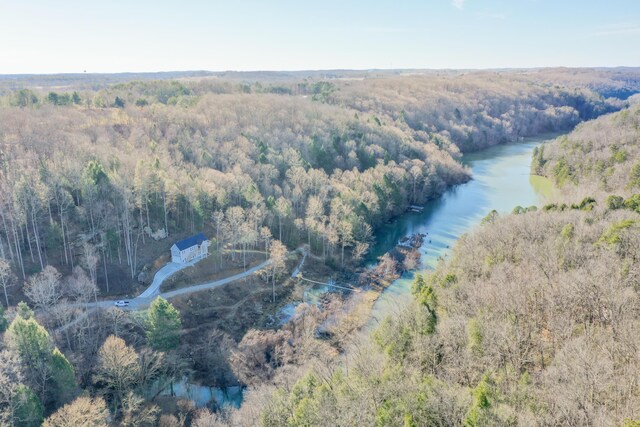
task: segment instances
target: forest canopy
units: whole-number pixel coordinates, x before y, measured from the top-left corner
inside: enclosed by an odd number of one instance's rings
[[[448,261],[443,260],[433,272],[413,277],[413,302],[382,322],[370,339],[351,348],[340,365],[320,357],[302,372],[294,385],[288,385],[288,375],[283,373],[276,391],[266,400],[252,393],[246,402],[261,408],[261,425],[323,425],[328,418],[336,425],[569,425],[636,426],[640,399],[636,385],[640,375],[637,356],[639,321],[640,196],[635,185],[634,166],[638,161],[637,107],[632,107],[580,125],[573,132],[544,145],[534,153],[532,170],[556,179],[559,187],[553,202],[536,209],[514,209],[513,215],[490,214],[481,226],[459,239]],[[221,418],[231,425],[244,425],[252,409],[244,408]],[[568,180],[558,180],[557,171],[565,163]],[[604,168],[591,167],[598,162],[604,163]],[[584,193],[593,195],[575,199]]]
[[[36,77],[0,82],[0,284],[8,315],[0,310],[0,327],[4,332],[0,357],[0,421],[20,425],[62,425],[67,420],[104,426],[113,419],[124,425],[176,425],[187,420],[193,425],[320,425],[331,419],[333,425],[499,425],[618,424],[638,412],[637,327],[639,260],[640,165],[637,149],[638,110],[625,97],[640,90],[640,73],[634,70],[556,70],[457,72],[350,72],[258,75],[180,74],[130,80],[113,77],[56,76],[35,86]],[[212,295],[175,303],[157,297],[146,311],[88,310],[88,302],[110,295],[129,295],[165,262],[171,241],[203,230],[221,261],[223,251],[245,271],[247,252],[272,263],[263,274],[272,287],[268,300],[275,304],[277,285],[296,249],[330,271],[356,274],[381,224],[471,178],[461,153],[549,132],[569,131],[574,132],[536,150],[532,170],[554,178],[562,189],[558,201],[537,209],[518,209],[505,219],[493,212],[477,231],[462,238],[450,259],[429,276],[416,275],[413,303],[394,318],[385,319],[366,343],[349,344],[376,295],[369,283],[343,301],[329,298],[324,307],[302,303],[286,326],[252,329],[245,325],[203,333],[202,324],[220,314],[200,310]],[[211,370],[209,378],[251,386],[240,410],[200,411],[178,400],[172,414],[160,417],[156,397],[195,370]],[[395,260],[386,255],[378,267],[397,279]],[[598,191],[576,200],[573,193],[591,192],[597,180]],[[245,298],[266,319],[267,310]]]
[[[284,79],[271,75],[249,82],[241,76],[183,78],[179,80],[137,80],[90,90],[71,79],[68,88],[13,87],[0,99],[1,205],[0,256],[11,261],[16,274],[23,279],[50,264],[70,272],[88,245],[96,249],[104,268],[95,270],[102,289],[107,289],[109,271],[134,278],[143,266],[137,259],[137,247],[155,243],[147,236],[162,228],[168,235],[212,228],[212,215],[238,205],[251,218],[249,230],[265,225],[291,248],[305,239],[324,256],[333,257],[336,245],[348,248],[370,243],[370,231],[411,204],[419,204],[442,193],[445,188],[468,179],[468,172],[459,162],[460,150],[471,150],[545,132],[569,129],[581,121],[621,108],[624,102],[600,96],[616,88],[637,89],[639,77],[630,70],[622,80],[621,72],[550,70],[546,72],[495,72],[356,75],[352,77],[292,75]],[[551,77],[565,83],[550,85]]]

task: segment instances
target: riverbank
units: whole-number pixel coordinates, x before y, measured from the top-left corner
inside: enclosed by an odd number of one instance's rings
[[[456,240],[462,235],[477,226],[488,212],[495,210],[500,214],[510,213],[516,206],[528,206],[541,204],[552,186],[547,178],[530,175],[530,166],[534,148],[547,140],[557,137],[557,134],[549,134],[511,144],[494,146],[481,151],[464,154],[462,162],[472,170],[472,179],[468,182],[454,187],[444,193],[440,198],[427,203],[423,212],[407,214],[397,219],[394,223],[383,226],[376,235],[376,245],[372,248],[371,257],[379,256],[401,238],[416,233],[424,233],[428,236],[421,248],[421,272],[432,270],[440,260],[446,259]],[[411,282],[414,274],[405,274],[386,288],[373,306],[369,329],[379,322],[387,315],[401,310],[411,298]]]
[[[495,210],[500,214],[510,213],[517,205],[525,207],[542,204],[545,196],[531,180],[530,167],[533,150],[550,136],[547,135],[508,145],[495,146],[481,152],[476,152],[465,155],[462,160],[472,170],[473,180],[449,189],[439,198],[426,203],[422,212],[410,212],[376,230],[377,243],[373,246],[370,258],[375,259],[388,252],[407,236],[421,234],[425,236],[419,249],[421,265],[419,272],[429,271],[448,256],[457,239],[477,226],[488,212]],[[249,387],[244,395],[247,403],[241,407],[258,408],[266,395],[271,395],[276,388],[290,388],[292,378],[298,379],[310,370],[341,367],[348,373],[352,362],[369,351],[371,333],[389,315],[393,319],[399,319],[412,299],[411,291],[414,272],[405,272],[402,276],[389,282],[387,286],[369,290],[366,298],[362,298],[359,292],[354,292],[351,297],[344,300],[342,308],[335,314],[332,323],[340,322],[340,317],[347,317],[348,329],[334,328],[341,333],[348,331],[346,335],[337,336],[325,333],[326,320],[312,327],[314,340],[301,343],[304,353],[311,352],[314,356],[281,367],[269,381]],[[357,314],[352,316],[344,315],[347,310]],[[298,322],[305,322],[304,317],[298,317]],[[313,324],[312,317],[307,320],[307,324]],[[322,334],[318,335],[318,329],[322,329]],[[331,355],[327,354],[328,349],[332,350]],[[286,330],[290,325],[283,325]]]
[[[516,205],[527,206],[541,204],[544,195],[531,180],[530,165],[533,149],[548,138],[542,137],[508,145],[491,147],[484,151],[467,154],[463,157],[463,162],[472,169],[473,179],[448,190],[439,198],[426,203],[422,212],[409,212],[379,229],[376,238],[377,242],[371,252],[376,258],[390,251],[404,238],[413,234],[425,235],[417,252],[422,266],[420,271],[430,270],[442,259],[447,258],[449,250],[460,236],[475,227],[490,210],[494,209],[500,213],[509,213]],[[401,311],[411,299],[412,272],[407,272],[382,286],[367,292],[367,298],[358,298],[357,319],[349,319],[350,336],[337,345],[348,352],[347,342],[355,342],[360,338],[364,338],[388,315]],[[195,301],[190,301],[188,310],[194,310]],[[202,328],[194,328],[193,333],[202,334]],[[317,292],[327,291],[326,287]]]

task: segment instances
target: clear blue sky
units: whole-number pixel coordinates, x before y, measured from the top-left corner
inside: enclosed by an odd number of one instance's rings
[[[331,0],[315,1],[293,0],[184,0],[180,1],[106,0],[0,0],[0,73],[98,72],[192,70],[266,70],[402,68],[481,68],[559,66],[640,66],[640,0]]]

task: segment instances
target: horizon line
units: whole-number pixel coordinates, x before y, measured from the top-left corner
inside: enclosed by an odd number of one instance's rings
[[[331,72],[387,72],[410,71],[466,71],[470,72],[487,71],[503,71],[572,69],[576,70],[585,69],[640,69],[640,65],[619,65],[611,66],[607,65],[579,66],[555,65],[550,66],[510,67],[464,68],[454,68],[450,67],[440,68],[420,68],[412,67],[390,68],[330,68],[324,69],[320,68],[316,69],[254,69],[240,70],[236,69],[218,70],[194,69],[176,70],[134,71],[123,71],[105,72],[101,71],[91,72],[84,71],[80,72],[50,72],[41,73],[33,72],[11,73],[0,73],[1,77],[22,76],[62,76],[107,75],[148,74],[193,73],[206,73],[215,74],[238,73],[278,73]]]

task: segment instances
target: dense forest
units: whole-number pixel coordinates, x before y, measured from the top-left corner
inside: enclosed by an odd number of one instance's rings
[[[2,146],[1,257],[10,260],[21,280],[51,264],[69,273],[86,251],[95,252],[103,268],[95,268],[96,281],[104,292],[109,290],[109,274],[119,281],[135,278],[143,266],[137,255],[159,229],[168,236],[213,227],[212,217],[235,206],[242,208],[243,231],[226,233],[236,246],[243,239],[257,246],[259,226],[264,225],[291,247],[305,240],[326,257],[334,257],[336,245],[347,249],[369,244],[372,230],[385,220],[404,211],[408,204],[420,203],[441,193],[446,187],[468,179],[468,172],[457,162],[460,149],[474,149],[548,131],[568,129],[581,121],[622,107],[622,101],[604,98],[586,87],[552,86],[537,74],[475,73],[438,76],[397,76],[330,81],[247,84],[213,78],[187,79],[183,81],[140,81],[115,85],[98,91],[36,92],[26,89],[12,91],[2,99],[0,139]],[[611,86],[618,81],[612,71]],[[593,80],[600,81],[600,74],[594,72]]]
[[[640,288],[640,203],[634,171],[638,162],[638,107],[633,107],[580,125],[572,133],[542,145],[532,160],[532,169],[555,179],[559,187],[552,203],[531,210],[515,206],[513,214],[503,217],[490,213],[479,228],[459,239],[448,262],[443,260],[434,272],[414,275],[414,302],[395,316],[387,318],[373,333],[371,339],[357,344],[335,365],[335,360],[321,356],[298,373],[300,380],[290,383],[291,374],[283,373],[274,386],[264,386],[258,393],[272,393],[269,399],[250,394],[247,401],[263,409],[256,413],[245,407],[214,419],[221,424],[250,425],[246,420],[259,415],[262,425],[327,425],[328,418],[336,425],[468,425],[556,425],[633,426],[638,424],[640,367],[638,363]],[[575,199],[592,191],[593,196]]]
[[[76,425],[108,425],[254,425],[258,418],[263,425],[362,425],[610,424],[636,414],[637,283],[637,205],[634,201],[638,112],[622,97],[640,90],[640,74],[632,70],[558,70],[540,71],[360,74],[256,79],[195,74],[176,80],[104,81],[93,86],[72,80],[68,86],[24,87],[12,80],[0,99],[0,279],[3,303],[0,384],[0,422],[12,425]],[[315,260],[338,272],[359,266],[380,224],[470,178],[468,170],[460,163],[461,153],[546,132],[569,130],[578,125],[573,133],[536,151],[534,171],[554,177],[559,184],[594,182],[594,173],[603,184],[593,199],[575,199],[576,190],[563,190],[568,201],[506,218],[489,217],[478,231],[460,240],[451,261],[427,277],[416,276],[415,303],[395,319],[389,319],[364,342],[349,339],[365,317],[361,303],[376,297],[365,290],[344,301],[330,301],[323,309],[303,303],[284,328],[252,329],[236,343],[229,335],[213,336],[202,357],[181,340],[185,314],[161,298],[142,313],[100,309],[83,316],[81,305],[104,296],[130,294],[174,240],[199,231],[207,233],[217,251],[246,254],[282,242],[291,250],[306,244]],[[240,410],[198,411],[183,400],[157,407],[159,394],[192,371],[197,357],[211,371],[230,364],[230,382],[251,386]],[[593,138],[606,140],[588,164]],[[571,388],[566,401],[554,399],[558,389]],[[330,332],[331,340],[323,340],[318,330]]]
[[[260,413],[262,425],[274,426],[291,425],[340,425],[599,425],[620,425],[625,419],[635,417],[639,411],[637,383],[640,377],[637,354],[638,344],[638,256],[638,213],[597,209],[590,211],[579,210],[530,212],[490,221],[457,244],[451,261],[426,278],[418,274],[414,283],[415,303],[396,316],[390,317],[374,332],[372,342],[357,347],[341,365],[320,361],[297,382],[288,386],[284,380]],[[230,423],[236,426],[252,416],[231,413]]]
[[[616,192],[625,195],[640,188],[640,149],[638,142],[640,135],[640,107],[636,104],[617,113],[607,115],[578,126],[574,132],[545,145],[536,152],[533,166],[536,172],[550,177],[567,191],[573,186],[605,193]]]

